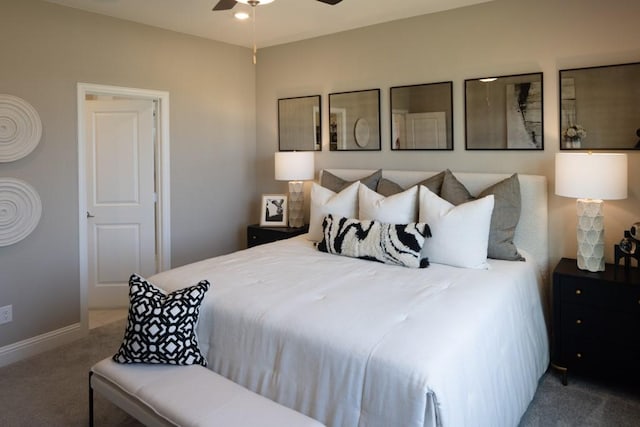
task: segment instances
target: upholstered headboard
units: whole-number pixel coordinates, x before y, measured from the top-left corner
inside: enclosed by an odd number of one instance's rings
[[[518,174],[521,190],[521,199],[522,203],[521,216],[516,231],[514,241],[517,247],[529,253],[535,258],[542,278],[546,281],[549,269],[548,234],[547,182],[545,176]],[[464,184],[471,194],[476,195],[489,186],[511,176],[511,174],[477,173],[463,173],[453,172],[456,177]],[[440,172],[441,171],[407,171],[383,170],[382,176],[406,188]],[[376,170],[352,169],[326,169],[331,173],[346,180],[353,181],[371,174]],[[319,172],[321,178],[323,170]]]

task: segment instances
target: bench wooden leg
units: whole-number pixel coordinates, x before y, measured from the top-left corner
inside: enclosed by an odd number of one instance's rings
[[[90,371],[89,374],[89,427],[93,427],[94,425],[94,406],[93,391],[91,383],[91,378],[94,372]]]

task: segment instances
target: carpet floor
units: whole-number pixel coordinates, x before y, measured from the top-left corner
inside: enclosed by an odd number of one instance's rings
[[[93,364],[114,353],[120,344],[126,322],[122,320],[91,330],[89,336],[59,348],[4,367],[0,369],[0,427],[31,427],[35,426],[60,427],[88,426],[88,371]],[[591,427],[640,427],[640,387],[622,389],[577,378],[570,377],[568,386],[562,386],[557,375],[550,372],[543,376],[536,394],[518,427],[566,427],[570,426]],[[139,427],[141,424],[99,396],[95,396],[95,426]]]

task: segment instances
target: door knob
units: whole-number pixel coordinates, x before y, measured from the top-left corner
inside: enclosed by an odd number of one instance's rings
[[[86,213],[87,218],[93,218],[96,216],[92,214],[91,214],[88,210]]]

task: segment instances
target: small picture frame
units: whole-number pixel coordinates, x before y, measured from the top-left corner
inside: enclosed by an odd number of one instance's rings
[[[287,201],[287,195],[281,194],[265,194],[262,196],[260,226],[282,227],[286,227],[288,218],[287,217],[288,210]]]

